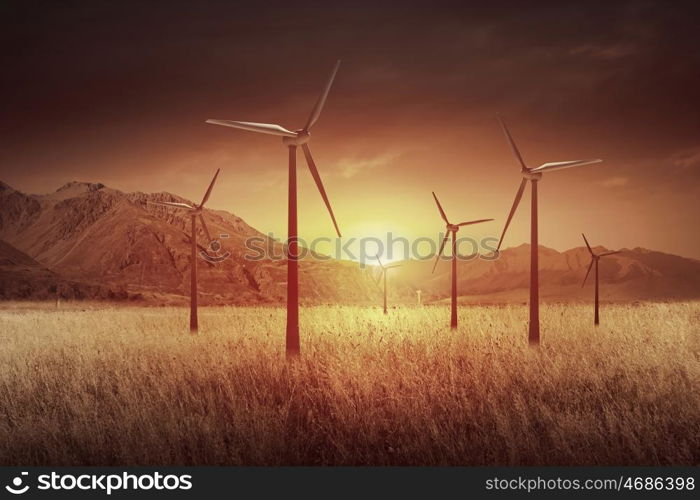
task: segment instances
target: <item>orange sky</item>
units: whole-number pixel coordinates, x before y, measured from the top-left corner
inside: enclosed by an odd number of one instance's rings
[[[8,102],[1,118],[0,179],[25,192],[49,192],[70,180],[98,181],[120,190],[169,191],[198,201],[216,167],[223,169],[209,207],[230,210],[263,232],[286,236],[286,151],[278,138],[204,124],[206,118],[272,122],[293,129],[302,127],[336,58],[344,59],[323,114],[313,130],[311,148],[345,237],[380,236],[388,230],[403,237],[435,236],[443,227],[429,191],[435,189],[451,219],[496,218],[466,234],[498,237],[521,177],[496,120],[497,112],[505,116],[527,162],[533,167],[547,161],[601,157],[605,163],[547,174],[540,186],[540,243],[561,250],[581,245],[580,232],[585,231],[592,242],[612,248],[640,246],[700,258],[700,238],[696,229],[700,201],[700,125],[697,51],[688,51],[697,38],[686,12],[662,9],[661,4],[630,2],[612,6],[580,6],[562,1],[525,9],[507,3],[497,11],[449,2],[440,7],[406,3],[400,10],[382,2],[360,3],[319,10],[304,6],[263,10],[216,2],[201,7],[174,1],[167,12],[152,6],[96,4],[90,9],[7,7],[2,43],[17,50],[3,55],[3,67],[12,69],[1,89]],[[300,235],[306,239],[333,235],[332,225],[300,154],[299,175]],[[515,246],[529,240],[529,196],[527,192],[503,246]]]

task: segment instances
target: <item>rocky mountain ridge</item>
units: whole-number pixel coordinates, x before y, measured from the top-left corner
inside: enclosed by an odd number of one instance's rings
[[[152,201],[190,202],[171,193],[125,193],[99,183],[69,182],[52,193],[39,195],[25,194],[0,181],[0,272],[4,285],[0,298],[45,298],[57,295],[76,298],[133,299],[152,304],[186,303],[189,291],[190,217],[178,210],[148,203]],[[210,233],[222,246],[214,253],[200,224],[197,235],[200,253],[216,257],[231,254],[220,262],[198,259],[200,297],[203,304],[283,304],[286,291],[286,260],[246,260],[246,239],[260,237],[282,254],[281,246],[233,214],[223,211],[205,209],[204,213]],[[600,268],[603,300],[684,300],[700,298],[700,261],[635,247],[601,260]],[[466,302],[496,303],[526,301],[529,281],[529,244],[503,250],[496,261],[487,256],[458,262],[459,299]],[[305,303],[378,303],[382,294],[373,279],[377,268],[363,268],[355,262],[307,258],[300,263],[300,293]],[[583,289],[581,283],[590,259],[584,246],[561,252],[540,246],[540,282],[543,301],[591,300],[592,281]],[[433,275],[431,261],[407,261],[389,275],[391,302],[415,303],[417,289],[422,291],[423,302],[439,302],[449,296],[450,261],[441,261]]]

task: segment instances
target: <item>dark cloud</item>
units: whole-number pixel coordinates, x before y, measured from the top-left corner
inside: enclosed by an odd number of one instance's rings
[[[3,68],[11,68],[2,82],[4,106],[1,132],[16,141],[54,133],[57,127],[80,130],[87,126],[107,134],[124,124],[141,123],[144,128],[169,118],[207,112],[214,106],[236,108],[246,100],[271,107],[273,99],[293,107],[292,95],[308,95],[317,84],[318,76],[336,57],[343,57],[347,64],[345,97],[352,103],[380,104],[400,116],[402,109],[417,109],[431,118],[444,119],[445,107],[491,113],[493,107],[521,110],[549,121],[567,119],[617,132],[625,121],[629,139],[648,138],[651,123],[673,117],[676,131],[669,134],[680,149],[700,125],[697,108],[699,59],[696,32],[689,4],[654,2],[500,2],[487,8],[471,2],[339,2],[288,2],[257,7],[251,2],[95,2],[9,3],[3,8]],[[279,92],[280,75],[291,75],[283,84],[290,92]]]

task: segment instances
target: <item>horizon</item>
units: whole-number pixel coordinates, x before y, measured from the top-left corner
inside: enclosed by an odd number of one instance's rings
[[[193,200],[184,196],[168,191],[162,191],[149,193],[142,191],[127,191],[96,181],[73,180],[65,182],[54,190],[41,193],[29,193],[0,179],[0,183],[24,194],[36,196],[46,196],[55,193],[72,184],[95,185],[100,184],[104,187],[118,191],[125,194],[140,192],[144,194],[166,194],[192,202]],[[637,245],[638,246],[625,246],[614,249],[624,251],[646,251],[667,254],[693,260],[700,260],[700,258]],[[279,242],[286,240],[286,234],[282,235],[267,232],[250,224],[244,217],[224,209],[207,207],[208,210],[222,210],[240,219],[258,232]],[[356,263],[362,266],[379,266],[371,257],[363,261],[361,257],[355,258],[341,258],[333,257],[330,253],[315,248],[314,251],[335,260]],[[402,258],[393,257],[389,259],[385,254],[381,256],[383,263],[412,262],[420,262],[429,261],[435,257],[434,253],[431,257],[412,258],[414,257]],[[576,245],[565,248],[551,246],[540,242],[538,248],[553,250],[559,253],[564,253],[581,248],[585,249],[585,244]],[[527,240],[518,244],[514,243],[504,246],[501,252],[531,246]],[[615,248],[598,242],[591,247],[609,250]],[[352,236],[340,238],[330,236],[332,241],[353,238],[363,238],[359,236]],[[445,230],[435,233],[436,237],[434,241],[439,242]],[[386,235],[395,238],[402,238],[402,235],[395,235],[390,232]],[[461,257],[474,255],[460,252]],[[445,254],[449,255],[451,249],[445,248]],[[471,259],[460,258],[461,262],[467,262]],[[419,235],[418,238],[431,238],[425,235]],[[359,252],[356,248],[352,246],[351,251]],[[375,235],[365,237],[376,239]],[[485,252],[479,252],[479,255],[485,255]],[[498,222],[497,218],[494,222]]]

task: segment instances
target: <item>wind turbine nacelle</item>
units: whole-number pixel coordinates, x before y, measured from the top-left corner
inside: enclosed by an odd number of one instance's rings
[[[288,136],[283,137],[283,144],[288,146],[293,145],[299,146],[308,143],[310,139],[310,135],[308,131],[302,130],[298,130],[294,132],[297,134],[296,137],[286,137]]]
[[[527,171],[523,171],[523,177],[526,179],[533,181],[539,181],[542,177],[542,173],[540,172],[532,172],[525,170]]]

